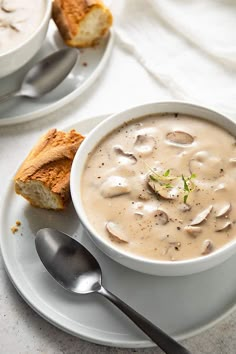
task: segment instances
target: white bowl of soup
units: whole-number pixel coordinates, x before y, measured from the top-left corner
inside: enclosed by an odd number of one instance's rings
[[[196,105],[178,102],[159,102],[139,106],[111,116],[93,129],[85,139],[76,155],[72,166],[70,187],[73,203],[81,222],[97,247],[114,260],[123,265],[141,272],[157,275],[170,276],[185,275],[203,271],[223,262],[236,252],[236,124],[228,118],[214,111]]]
[[[16,71],[22,67],[33,58],[33,57],[40,49],[45,38],[51,16],[51,12],[52,0],[35,0],[31,1],[27,0],[2,0],[0,6],[0,78],[8,75]]]

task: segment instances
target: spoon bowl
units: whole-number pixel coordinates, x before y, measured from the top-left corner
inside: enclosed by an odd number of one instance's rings
[[[97,290],[101,287],[101,270],[99,264],[89,251],[75,240],[61,232],[53,229],[42,229],[38,231],[35,242],[37,251],[42,262],[49,272],[57,282],[67,290],[80,294],[85,294],[93,292]]]
[[[15,91],[0,97],[0,102],[4,101],[10,98],[15,97],[22,96],[30,98],[37,98],[42,96],[53,90],[55,88],[66,78],[71,71],[77,61],[79,57],[79,51],[74,48],[63,48],[46,57],[34,65],[28,72],[25,76],[18,90]]]
[[[35,241],[36,249],[41,260],[45,267],[54,279],[64,288],[69,291],[79,294],[87,294],[95,292],[106,297],[110,301],[122,311],[155,343],[167,354],[190,354],[189,351],[163,331],[141,315],[109,291],[102,286],[102,272],[99,264],[93,255],[81,244],[69,236],[55,229],[45,228],[37,232]]]

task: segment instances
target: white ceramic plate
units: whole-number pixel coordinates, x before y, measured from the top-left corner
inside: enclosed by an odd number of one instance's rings
[[[72,71],[68,76],[58,87],[48,94],[40,98],[32,99],[22,97],[12,98],[4,102],[0,103],[0,126],[14,124],[35,119],[52,112],[68,103],[85,91],[97,78],[104,68],[111,52],[114,40],[114,35],[112,29],[107,38],[103,39],[98,45],[93,48],[80,49],[81,55]],[[36,62],[55,51],[65,46],[53,21],[51,20],[45,41],[39,53],[26,65],[15,73],[4,78],[0,79],[0,96],[16,90],[19,86],[25,74],[32,66]]]
[[[50,322],[65,331],[82,338],[97,343],[111,346],[126,347],[149,347],[153,345],[130,321],[106,300],[95,294],[81,296],[67,292],[56,283],[47,272],[41,263],[35,250],[34,239],[35,232],[41,227],[54,227],[72,235],[89,249],[98,258],[104,274],[103,278],[105,286],[157,325],[179,340],[195,335],[215,324],[235,309],[236,289],[236,256],[232,258],[223,264],[209,271],[185,277],[158,277],[146,275],[130,270],[116,263],[99,251],[82,228],[72,205],[66,211],[60,212],[47,211],[31,207],[24,199],[15,194],[11,180],[1,208],[0,223],[0,243],[5,266],[11,280],[18,291],[33,309]],[[106,117],[102,116],[79,122],[65,129],[75,128],[86,135],[93,127]],[[22,224],[17,233],[13,234],[10,229],[15,224],[16,220],[20,220]]]

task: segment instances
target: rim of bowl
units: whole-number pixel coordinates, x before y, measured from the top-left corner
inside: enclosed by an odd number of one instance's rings
[[[45,3],[45,10],[44,15],[40,24],[31,34],[31,35],[22,42],[12,49],[9,50],[0,54],[0,59],[5,56],[11,54],[13,54],[27,43],[31,41],[31,40],[37,33],[41,31],[41,29],[46,25],[44,24],[48,21],[50,21],[52,8],[52,0],[43,0]]]
[[[175,267],[179,268],[186,265],[194,265],[207,263],[225,253],[230,249],[236,248],[236,239],[235,239],[211,253],[207,255],[201,256],[194,258],[179,260],[175,262],[171,261],[149,259],[121,249],[115,246],[100,235],[91,224],[87,216],[82,202],[81,193],[75,193],[74,186],[78,185],[78,181],[77,164],[80,170],[79,181],[79,189],[81,189],[81,178],[88,155],[98,144],[102,139],[101,137],[96,144],[91,148],[87,149],[86,139],[89,141],[105,126],[116,117],[133,111],[134,110],[150,107],[154,105],[160,105],[164,104],[172,106],[172,105],[177,104],[194,109],[201,110],[217,116],[227,122],[236,126],[236,122],[232,119],[210,108],[200,105],[177,100],[173,100],[171,101],[157,101],[130,107],[117,113],[113,114],[104,120],[92,129],[86,137],[83,143],[76,153],[72,164],[70,180],[70,186],[72,201],[80,221],[87,231],[96,239],[106,247],[110,249],[118,255],[136,262],[157,266],[164,266],[170,268]],[[199,112],[199,117],[193,114],[197,118],[207,120],[219,126],[227,131],[231,134],[228,129],[223,127],[217,123],[206,118]],[[134,120],[156,113],[146,113],[139,116],[135,115]],[[85,152],[87,156],[81,166],[80,162],[80,156],[84,154]],[[112,128],[105,136],[123,124],[121,123]],[[168,113],[168,111],[163,112],[157,113],[158,114]],[[186,113],[181,113],[181,108],[178,113],[183,114],[188,114]],[[231,135],[236,137],[236,133]]]

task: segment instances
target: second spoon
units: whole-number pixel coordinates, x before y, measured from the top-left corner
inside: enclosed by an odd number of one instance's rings
[[[13,97],[24,96],[24,97],[35,98],[40,97],[51,91],[59,85],[67,76],[71,71],[75,64],[77,60],[79,55],[79,51],[74,48],[63,48],[46,57],[34,65],[26,74],[21,84],[19,89],[15,91],[0,97],[0,102],[4,101]]]

